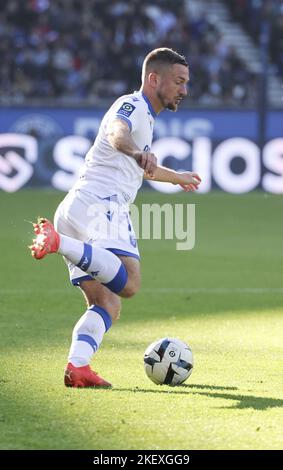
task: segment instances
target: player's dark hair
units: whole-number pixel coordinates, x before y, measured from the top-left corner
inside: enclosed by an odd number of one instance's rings
[[[154,70],[154,68],[158,69],[158,67],[164,65],[168,65],[181,64],[187,67],[189,66],[184,56],[171,49],[167,48],[157,48],[150,52],[145,58],[143,64],[143,72],[142,74],[144,79],[145,74],[150,70]]]

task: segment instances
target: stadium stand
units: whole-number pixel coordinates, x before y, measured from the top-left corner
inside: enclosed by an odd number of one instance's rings
[[[241,0],[236,2],[232,0],[230,0],[223,2],[229,5],[230,10],[234,18],[244,26],[256,43],[259,43],[262,25],[265,21],[269,26],[270,34],[269,50],[271,59],[276,67],[276,71],[280,77],[283,77],[283,0]]]
[[[112,100],[115,96],[132,91],[140,87],[140,69],[143,58],[148,51],[156,47],[171,47],[183,53],[187,58],[190,65],[191,74],[190,95],[189,102],[207,106],[253,106],[256,98],[254,93],[256,77],[238,55],[236,49],[226,44],[216,25],[211,23],[204,12],[193,15],[189,13],[185,0],[142,0],[89,0],[85,2],[78,0],[10,0],[6,1],[0,0],[0,51],[1,57],[0,82],[0,104],[51,103],[66,105],[93,105]]]

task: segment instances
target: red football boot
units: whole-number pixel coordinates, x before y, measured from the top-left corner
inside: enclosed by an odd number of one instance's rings
[[[100,387],[107,388],[112,387],[112,385],[99,376],[96,372],[92,371],[89,365],[81,367],[76,367],[72,364],[68,362],[65,372],[64,376],[64,380],[65,386],[70,387],[80,388],[89,387],[94,387],[98,388]]]
[[[34,230],[36,237],[33,241],[33,243],[30,247],[32,256],[37,259],[41,259],[47,255],[47,254],[56,253],[58,250],[60,242],[60,238],[59,234],[55,231],[54,227],[50,221],[44,218],[38,218],[38,222],[33,224]]]

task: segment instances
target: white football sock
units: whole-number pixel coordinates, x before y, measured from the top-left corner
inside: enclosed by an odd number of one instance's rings
[[[76,367],[81,367],[89,364],[92,357],[99,347],[105,334],[111,326],[112,320],[108,312],[101,307],[94,305],[89,308],[76,324],[73,331],[72,342],[68,358],[68,362],[70,362]]]

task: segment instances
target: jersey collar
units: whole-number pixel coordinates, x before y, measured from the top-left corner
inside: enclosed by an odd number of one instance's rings
[[[142,92],[142,96],[146,103],[147,103],[148,107],[148,108],[150,112],[154,119],[155,117],[156,119],[157,114],[154,110],[152,105],[150,101],[146,95]]]

